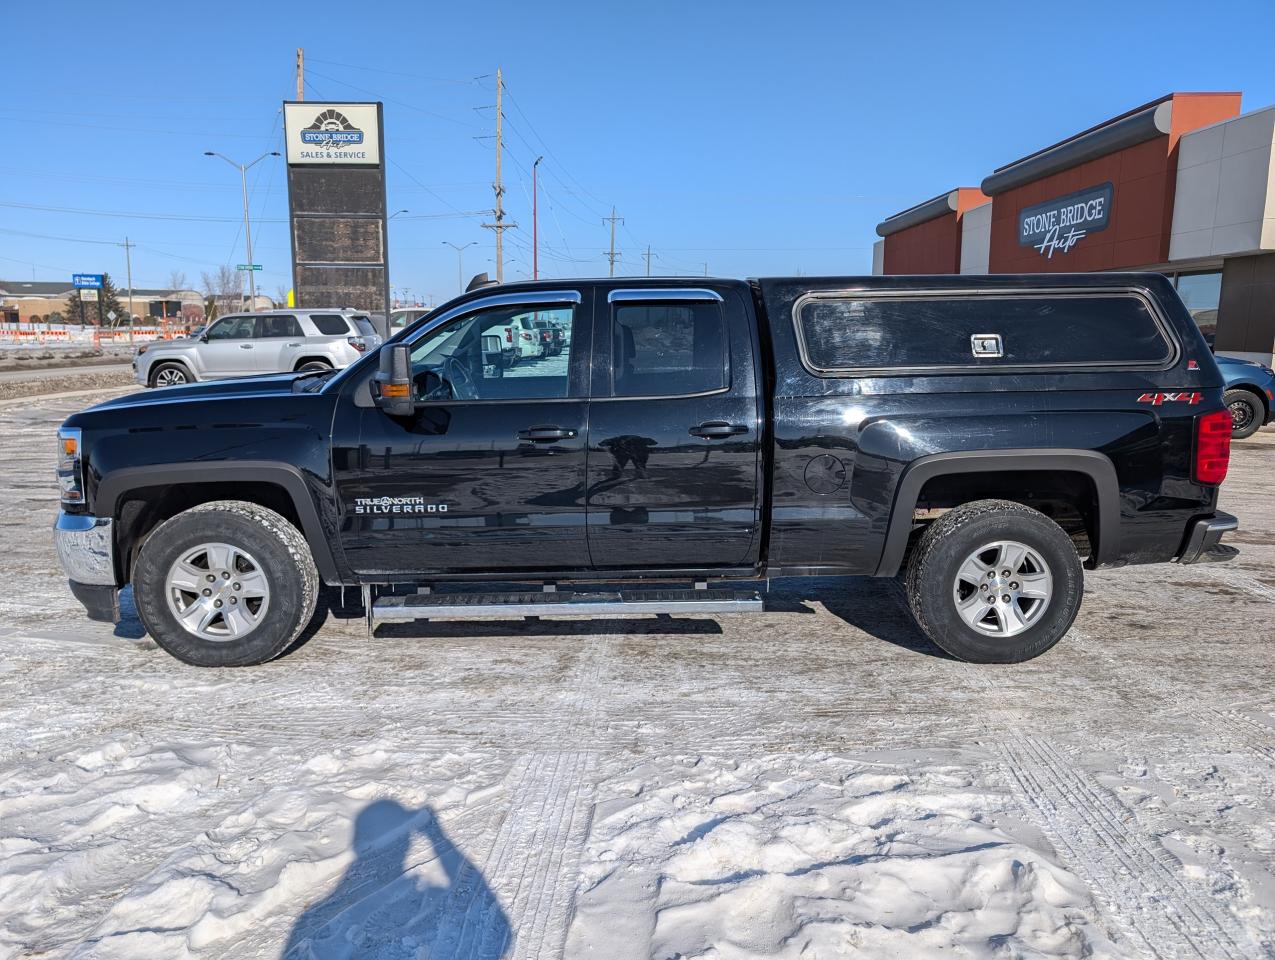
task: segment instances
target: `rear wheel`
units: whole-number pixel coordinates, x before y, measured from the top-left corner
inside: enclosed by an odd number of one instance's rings
[[[943,515],[922,535],[908,568],[906,586],[909,605],[920,628],[937,646],[958,659],[982,663],[1020,662],[1040,655],[1059,641],[1076,619],[1083,593],[1083,570],[1072,540],[1056,523],[1034,509],[1009,501],[988,500],[965,504]]]
[[[311,360],[302,364],[297,368],[298,372],[305,372],[324,371],[333,369],[332,365],[326,362],[318,360]]]
[[[198,666],[246,666],[271,660],[288,647],[313,618],[318,591],[318,575],[307,544],[300,532],[278,513],[255,504],[237,501],[219,501],[198,506],[169,519],[153,531],[141,549],[132,577],[139,615],[154,641],[181,661]]]
[[[1256,395],[1243,389],[1225,391],[1223,399],[1232,417],[1232,437],[1236,439],[1246,438],[1254,434],[1261,426],[1264,413],[1263,405]]]
[[[183,385],[191,382],[190,374],[184,366],[178,363],[161,363],[151,372],[150,381],[152,387],[160,388]]]

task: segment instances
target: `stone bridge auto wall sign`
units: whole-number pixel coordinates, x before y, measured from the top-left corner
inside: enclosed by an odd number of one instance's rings
[[[1113,197],[1113,184],[1108,182],[1025,208],[1019,212],[1018,233],[1020,246],[1031,246],[1047,259],[1052,259],[1055,253],[1066,254],[1089,234],[1105,230],[1108,225]]]
[[[388,287],[383,121],[380,103],[314,102],[284,102],[284,112],[295,300],[297,307],[353,308],[388,316]]]

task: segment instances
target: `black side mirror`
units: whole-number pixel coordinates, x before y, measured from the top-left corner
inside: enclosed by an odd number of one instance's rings
[[[372,382],[373,398],[377,406],[391,416],[411,416],[415,409],[412,387],[410,345],[395,343],[381,349],[379,358],[380,370]]]
[[[209,338],[207,332],[200,334],[199,341],[205,343],[209,342]]]

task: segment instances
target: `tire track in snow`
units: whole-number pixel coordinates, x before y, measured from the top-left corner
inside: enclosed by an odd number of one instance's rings
[[[1175,960],[1243,960],[1261,955],[1261,948],[1251,941],[1236,918],[1213,900],[1207,890],[1194,888],[1181,873],[1180,865],[1158,841],[1140,831],[1131,813],[1087,775],[1066,761],[1046,739],[1017,736],[999,747],[1017,797],[1076,874],[1086,880],[1106,907],[1107,916],[1150,956]]]
[[[1268,726],[1234,709],[1226,709],[1208,706],[1201,706],[1193,711],[1194,718],[1206,729],[1213,731],[1218,737],[1240,750],[1245,750],[1259,755],[1269,763],[1275,764],[1275,729]]]

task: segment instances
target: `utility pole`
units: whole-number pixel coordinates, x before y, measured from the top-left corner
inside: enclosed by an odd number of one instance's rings
[[[458,245],[447,241],[443,241],[444,245],[450,246],[457,252],[458,260],[458,293],[464,293],[463,264],[463,250],[469,246],[474,245],[475,240],[462,245]]]
[[[255,310],[256,297],[255,290],[255,276],[250,226],[248,189],[246,183],[246,171],[268,157],[280,157],[280,153],[276,151],[270,151],[248,164],[238,164],[221,154],[213,151],[205,151],[205,155],[218,157],[239,170],[241,177],[243,212],[249,282],[251,310]]]
[[[658,255],[653,255],[649,244],[646,251],[647,252],[643,255],[646,262],[646,276],[651,277],[651,263],[652,257]]]
[[[495,232],[496,270],[497,283],[503,283],[503,231],[518,226],[514,223],[504,223],[503,199],[504,190],[502,176],[503,130],[502,96],[503,92],[502,70],[498,68],[496,74],[496,175],[493,187],[495,195],[494,223],[480,225]]]
[[[132,280],[131,279],[131,248],[132,246],[127,235],[122,245],[126,253],[126,266],[128,290],[128,303],[129,343],[132,344],[134,335],[133,326],[134,326],[133,319],[134,314]]]
[[[708,272],[708,263],[704,261],[703,268],[705,277],[708,277],[709,273]]]
[[[533,164],[533,280],[538,279],[538,167],[544,158],[539,155]]]
[[[609,218],[602,218],[603,222],[610,224],[610,244],[609,251],[605,254],[608,258],[609,262],[609,276],[614,277],[614,267],[619,254],[615,246],[615,225],[617,221],[623,223],[624,219],[616,216],[616,210],[613,205],[612,214]]]
[[[297,101],[304,101],[304,53],[303,48],[298,47],[296,53],[296,97]]]

